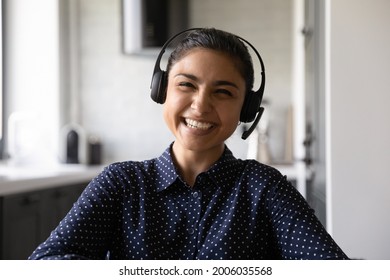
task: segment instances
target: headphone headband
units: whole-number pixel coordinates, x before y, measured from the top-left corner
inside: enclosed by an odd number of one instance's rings
[[[241,41],[250,47],[255,53],[260,63],[261,69],[261,84],[258,91],[248,90],[246,94],[243,106],[241,110],[240,121],[245,123],[254,121],[250,128],[242,134],[242,138],[245,139],[252,133],[259,121],[264,110],[264,108],[260,107],[265,87],[265,69],[263,61],[259,53],[253,45],[242,37],[232,34]],[[157,57],[152,78],[151,87],[151,98],[156,102],[162,104],[165,102],[167,81],[167,73],[160,68],[160,65],[162,57],[170,43],[183,34],[198,30],[203,30],[203,28],[190,28],[176,34],[166,41]]]

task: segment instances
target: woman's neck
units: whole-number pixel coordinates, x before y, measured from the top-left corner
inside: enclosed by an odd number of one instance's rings
[[[216,147],[211,150],[199,151],[195,151],[186,149],[179,145],[175,142],[172,147],[172,152],[173,158],[177,168],[178,168],[181,176],[185,181],[186,183],[192,187],[195,185],[196,178],[199,174],[208,170],[221,156],[224,150],[224,144],[220,147]]]

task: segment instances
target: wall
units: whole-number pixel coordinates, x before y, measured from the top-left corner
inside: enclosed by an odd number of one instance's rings
[[[387,107],[390,102],[389,68],[390,56],[390,19],[387,14],[390,9],[390,2],[386,0],[359,1],[353,0],[330,1],[329,26],[329,47],[328,60],[329,64],[328,89],[329,112],[328,119],[328,167],[327,219],[330,231],[350,257],[370,259],[390,259],[390,244],[388,240],[390,233],[390,221],[387,216],[390,211],[390,186],[388,178],[390,158],[390,124],[390,112]]]
[[[77,57],[78,67],[80,123],[88,132],[100,136],[104,145],[104,155],[106,161],[112,161],[134,159],[143,159],[159,155],[165,149],[172,139],[161,118],[161,107],[151,101],[149,97],[149,88],[155,57],[151,56],[130,56],[122,54],[121,45],[121,10],[120,1],[101,0],[95,1],[79,0],[77,9],[79,14],[78,39],[79,47]]]
[[[156,56],[152,55],[146,56],[126,55],[121,52],[121,0],[69,0],[73,5],[70,46],[78,45],[69,58],[73,62],[72,73],[79,73],[72,80],[69,92],[64,94],[81,102],[77,105],[79,112],[74,112],[64,120],[79,122],[88,132],[99,135],[103,140],[105,160],[109,161],[150,158],[159,155],[173,139],[170,133],[166,128],[161,116],[162,106],[153,103],[149,96],[149,86]],[[215,26],[241,35],[257,46],[262,55],[266,65],[267,80],[265,96],[271,101],[269,108],[272,119],[270,134],[274,156],[279,159],[283,157],[286,110],[291,101],[291,37],[292,5],[290,1],[278,0],[266,0],[220,1],[191,0],[190,23],[194,26]],[[241,140],[239,135],[235,135],[230,141],[232,148],[240,158],[246,156],[247,143]],[[74,104],[65,99],[63,104]]]

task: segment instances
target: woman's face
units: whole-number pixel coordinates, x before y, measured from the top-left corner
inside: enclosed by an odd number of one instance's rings
[[[189,52],[171,68],[168,79],[167,96],[164,105],[164,118],[169,128],[176,137],[175,145],[179,145],[181,149],[199,152],[221,152],[224,147],[224,141],[231,136],[237,127],[245,95],[245,81],[238,71],[233,60],[224,53],[208,49],[196,48]]]

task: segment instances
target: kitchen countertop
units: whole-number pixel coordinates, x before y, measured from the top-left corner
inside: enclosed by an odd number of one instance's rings
[[[32,191],[60,186],[82,183],[87,183],[102,171],[104,167],[99,165],[95,166],[90,166],[78,164],[60,164],[52,167],[16,166],[11,166],[4,164],[0,164],[0,196],[9,195],[25,192]]]

